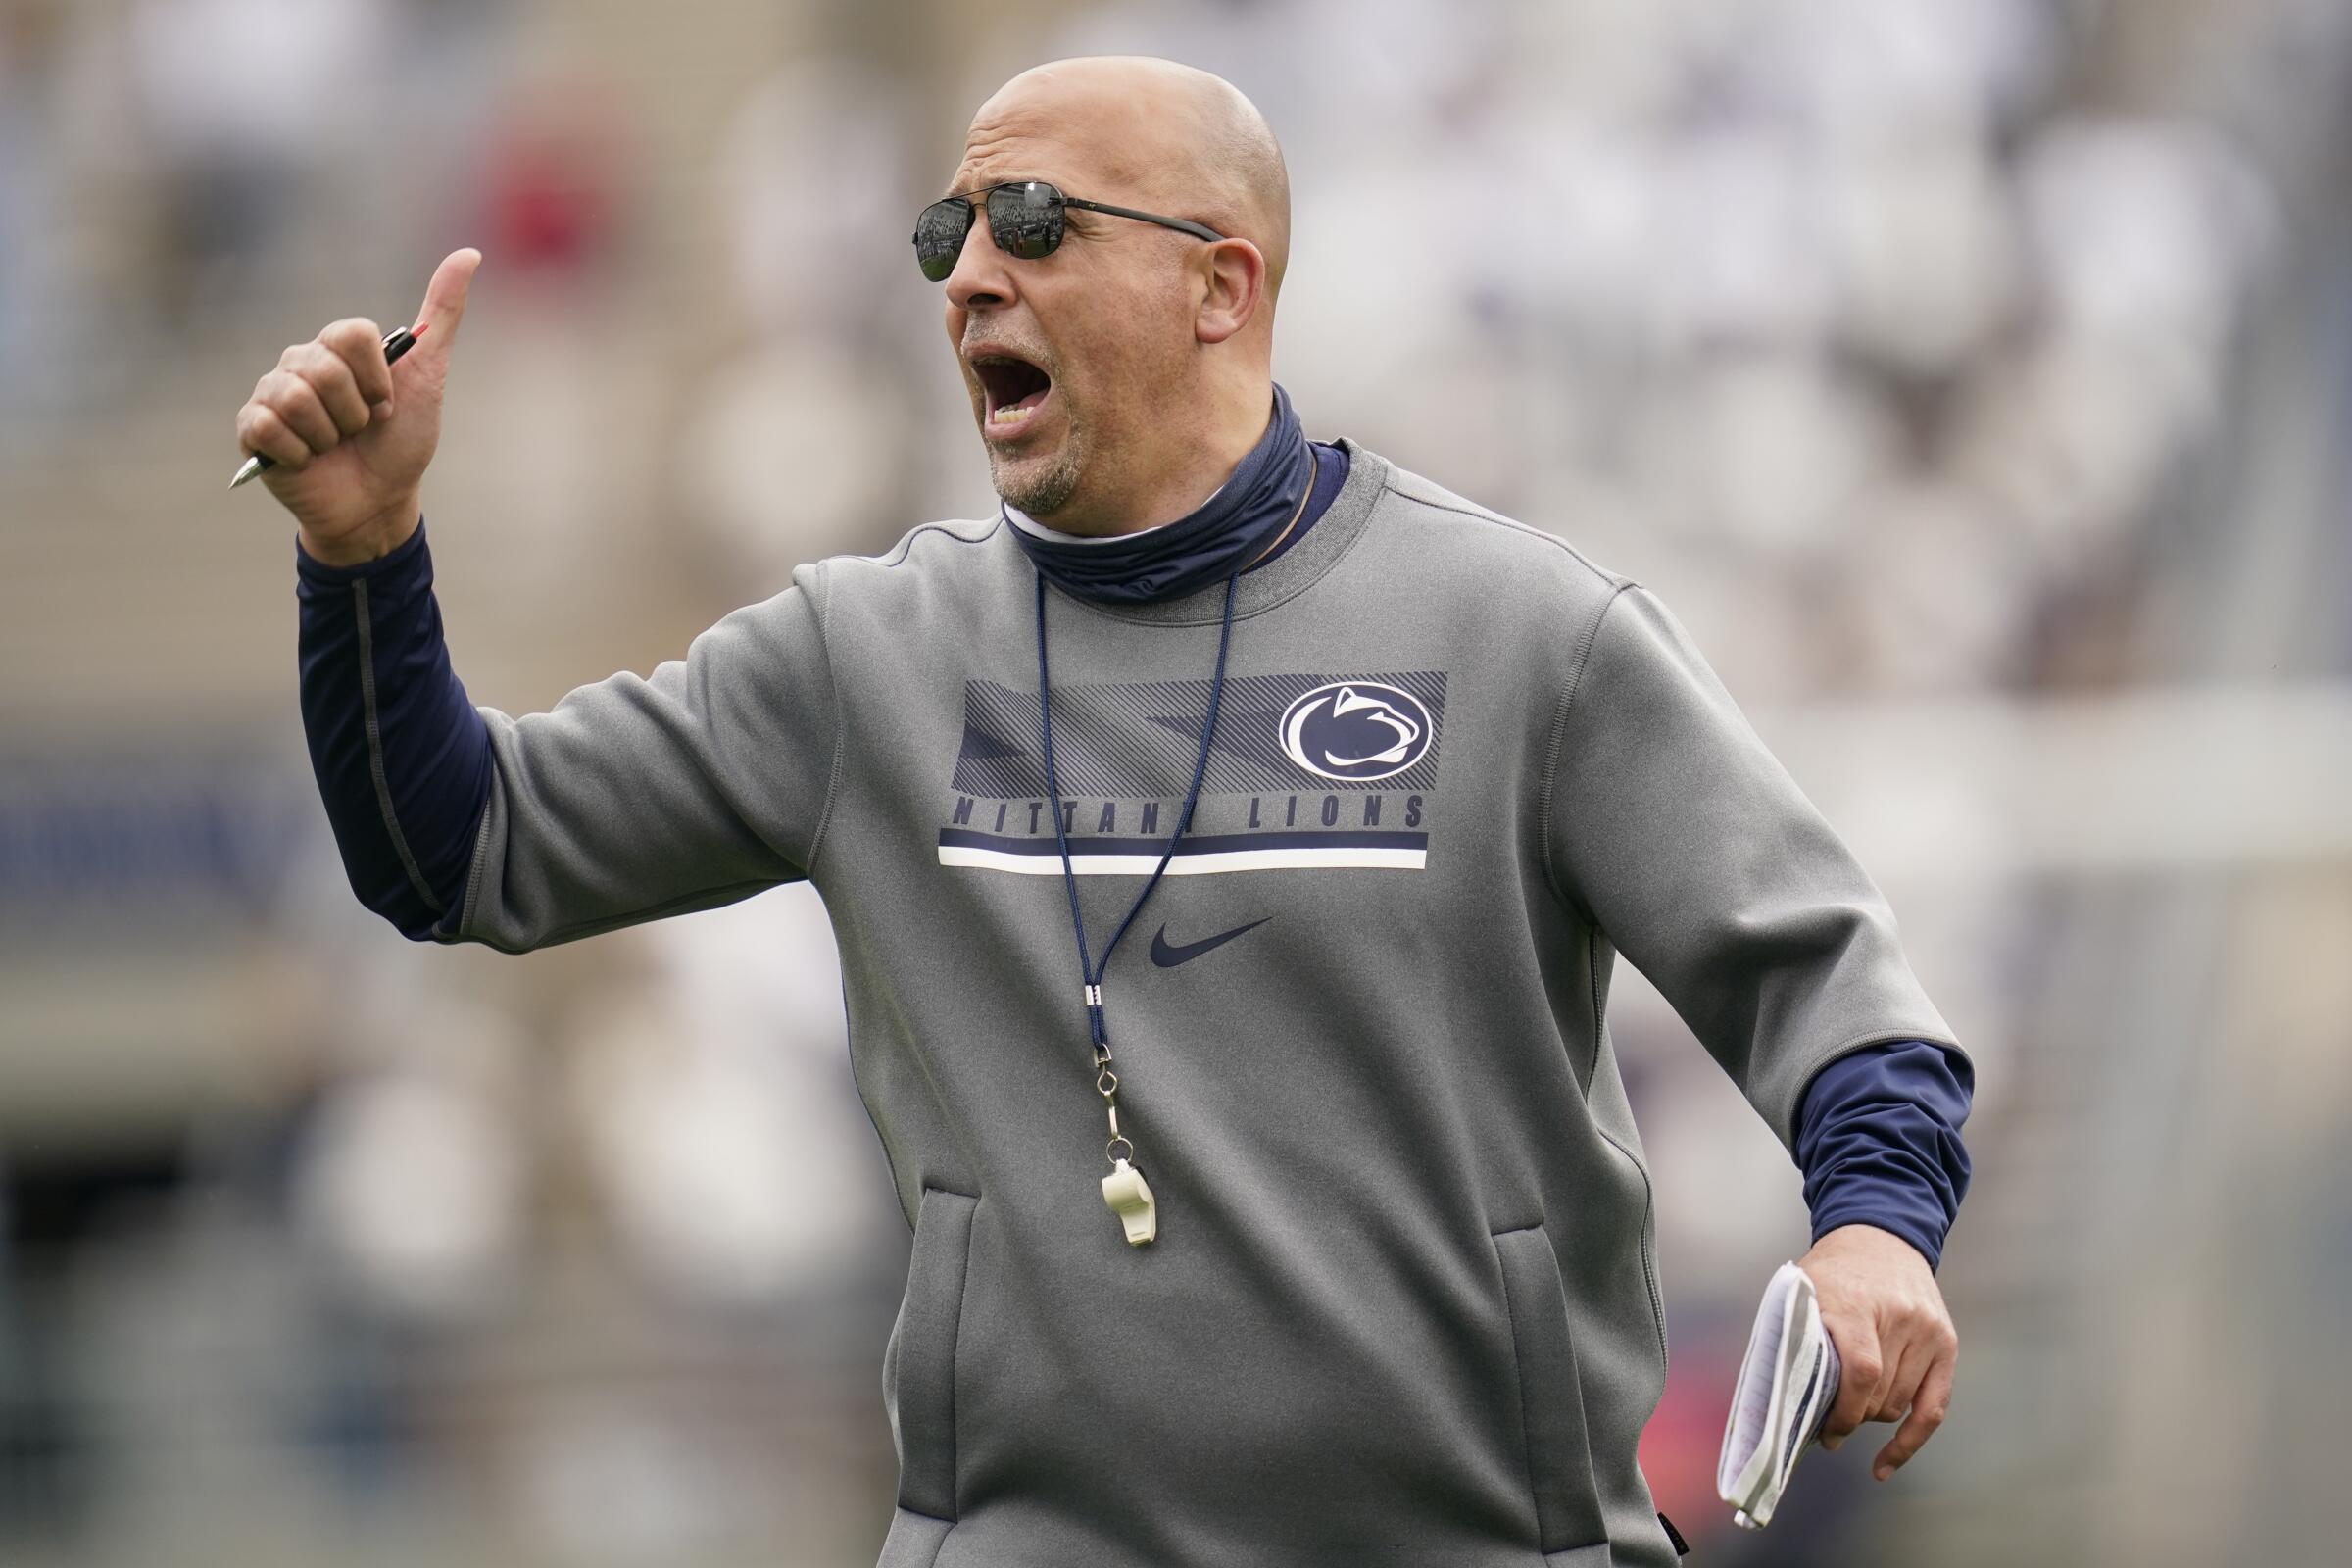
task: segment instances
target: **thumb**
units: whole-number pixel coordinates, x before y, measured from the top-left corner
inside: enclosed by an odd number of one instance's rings
[[[430,281],[416,319],[416,331],[423,340],[418,349],[446,356],[457,335],[466,303],[470,281],[483,257],[478,250],[468,247],[451,253],[438,266]]]

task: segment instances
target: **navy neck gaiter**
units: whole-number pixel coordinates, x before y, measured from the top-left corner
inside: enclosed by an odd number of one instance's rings
[[[1102,603],[1143,603],[1175,597],[1235,574],[1270,545],[1298,514],[1309,488],[1312,461],[1307,440],[1285,390],[1275,383],[1271,417],[1265,432],[1221,488],[1199,509],[1179,520],[1134,534],[1095,539],[1064,535],[1041,537],[1006,514],[1015,538],[1043,576],[1076,597]]]

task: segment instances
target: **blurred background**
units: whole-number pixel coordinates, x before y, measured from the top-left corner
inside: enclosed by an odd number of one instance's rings
[[[1298,218],[1275,368],[1316,437],[1351,437],[1654,586],[1895,903],[1916,966],[1979,1062],[1974,1187],[1940,1273],[1964,1341],[1951,1424],[1888,1486],[1866,1476],[1886,1426],[1807,1464],[1770,1532],[1735,1533],[1711,1489],[1729,1384],[1762,1282],[1807,1241],[1788,1158],[1654,994],[1627,976],[1613,1022],[1657,1179],[1671,1376],[1642,1461],[1704,1564],[2314,1564],[2340,1553],[2341,1429],[2352,1366],[2352,0],[1191,0],[967,5],[708,0],[0,0],[0,1559],[12,1564],[868,1565],[896,1476],[878,1379],[907,1237],[851,1078],[824,912],[806,888],[519,958],[409,945],[351,900],[312,787],[296,714],[291,524],[259,488],[227,494],[236,409],[283,348],[344,314],[405,322],[448,249],[484,250],[427,500],[451,646],[474,700],[519,713],[624,666],[643,672],[808,561],[993,507],[977,436],[905,237],[988,91],[1039,59],[1133,49],[1214,69],[1254,96],[1288,148]]]

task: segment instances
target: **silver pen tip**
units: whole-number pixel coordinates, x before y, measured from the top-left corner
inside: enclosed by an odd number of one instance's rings
[[[249,457],[245,464],[241,466],[229,482],[228,488],[233,490],[257,475],[262,470],[258,458]]]

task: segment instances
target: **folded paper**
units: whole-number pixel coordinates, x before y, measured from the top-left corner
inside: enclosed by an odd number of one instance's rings
[[[1835,1347],[1823,1326],[1813,1283],[1794,1262],[1784,1264],[1768,1282],[1735,1389],[1718,1468],[1718,1494],[1735,1509],[1735,1524],[1756,1530],[1769,1523],[1796,1462],[1807,1446],[1816,1441],[1838,1392],[1841,1366]]]

